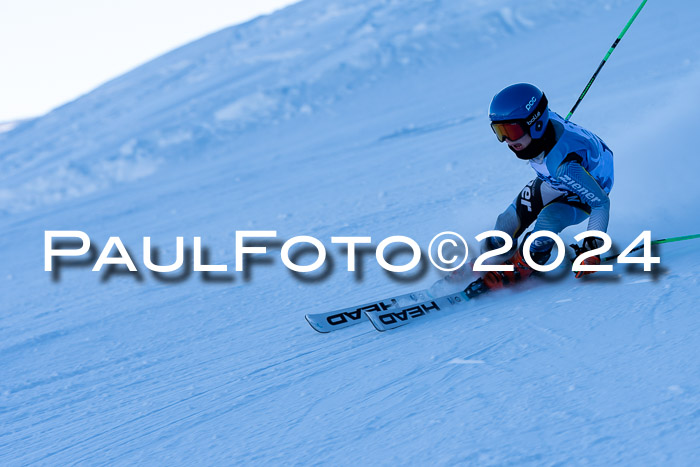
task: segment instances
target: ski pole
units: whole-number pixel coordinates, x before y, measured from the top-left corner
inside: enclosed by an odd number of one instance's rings
[[[666,243],[675,242],[693,239],[700,238],[700,234],[694,234],[694,235],[666,238],[668,239],[660,239],[651,241],[651,245],[661,244]],[[618,254],[612,255],[602,259],[602,262],[614,260],[620,255]],[[632,249],[629,253],[641,250],[644,246],[643,244]]]
[[[604,65],[616,47],[648,0],[643,0],[642,2],[617,38],[612,45],[590,80],[586,86],[573,107],[564,120],[568,121],[586,94]]]

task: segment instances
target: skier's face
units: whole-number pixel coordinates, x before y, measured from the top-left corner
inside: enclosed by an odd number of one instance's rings
[[[505,140],[510,148],[515,151],[521,151],[525,149],[529,145],[532,140],[531,136],[526,133],[522,137],[518,139],[513,141],[507,138]]]

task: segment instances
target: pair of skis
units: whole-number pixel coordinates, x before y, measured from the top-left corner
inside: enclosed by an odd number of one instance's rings
[[[312,314],[307,314],[306,319],[315,330],[322,333],[327,333],[369,320],[378,331],[384,331],[401,326],[428,315],[442,312],[458,306],[488,290],[482,279],[477,279],[461,292],[434,297],[430,289],[423,290],[357,306],[324,313]],[[645,231],[636,238],[623,253],[609,256],[602,258],[601,262],[609,262],[617,259],[620,262],[645,264],[645,271],[650,263],[659,263],[659,258],[651,257],[650,245],[682,241],[700,238],[700,234],[651,240],[651,231]],[[644,249],[644,257],[634,261],[626,257],[629,253]],[[578,245],[571,245],[579,257]],[[641,245],[632,247],[641,241]]]
[[[369,320],[377,331],[383,332],[404,325],[428,315],[440,313],[463,304],[475,296],[479,295],[487,290],[482,279],[476,279],[463,291],[437,297],[433,297],[429,289],[414,292],[356,306],[328,312],[305,315],[306,319],[313,329],[321,333],[326,333],[364,322]]]

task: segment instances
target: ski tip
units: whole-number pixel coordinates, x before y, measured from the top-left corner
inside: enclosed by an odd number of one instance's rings
[[[370,314],[370,312],[365,312],[365,315],[375,329],[379,332],[384,332],[387,330],[383,328],[378,326],[377,324]]]
[[[306,314],[308,315],[305,315],[305,318],[309,325],[316,331],[323,334],[328,333],[331,331],[329,330],[323,330],[319,328],[318,328],[315,322],[311,320],[310,315]]]

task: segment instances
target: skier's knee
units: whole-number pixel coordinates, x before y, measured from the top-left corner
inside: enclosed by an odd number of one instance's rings
[[[540,265],[546,264],[549,260],[553,248],[555,244],[554,240],[548,237],[541,236],[535,239],[531,244],[529,250],[530,256],[534,262]],[[525,235],[519,249],[521,256],[523,253],[525,242],[532,232]]]
[[[486,238],[482,243],[481,248],[481,254],[487,253],[503,247],[506,245],[506,240],[501,237],[494,236]],[[517,249],[517,242],[513,241],[510,249],[499,255],[488,258],[484,263],[487,264],[500,264],[511,257]]]

